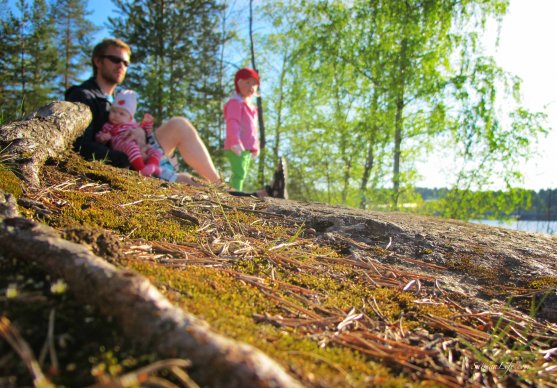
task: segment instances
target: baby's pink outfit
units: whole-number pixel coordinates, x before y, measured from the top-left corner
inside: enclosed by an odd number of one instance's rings
[[[139,147],[136,142],[130,139],[126,138],[125,134],[131,130],[137,128],[143,128],[148,134],[152,128],[152,123],[140,125],[136,122],[117,124],[113,124],[107,121],[103,126],[100,132],[96,134],[97,141],[102,142],[102,134],[110,134],[111,148],[124,153],[128,156],[131,166],[136,170],[147,176],[153,175],[158,176],[160,173],[159,163],[162,155],[158,150],[148,147],[146,151],[147,157],[146,164],[144,161]]]

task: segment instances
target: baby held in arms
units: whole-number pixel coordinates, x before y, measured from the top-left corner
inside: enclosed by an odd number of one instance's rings
[[[162,154],[157,150],[149,146],[146,141],[146,137],[141,138],[131,136],[131,132],[138,128],[142,128],[147,135],[152,131],[154,118],[149,114],[145,114],[141,123],[135,122],[134,115],[136,111],[137,103],[137,94],[131,90],[123,90],[117,94],[110,109],[108,121],[96,135],[96,140],[102,144],[110,143],[110,147],[115,150],[123,152],[126,154],[133,169],[138,171],[145,176],[159,176],[161,171],[159,164]]]

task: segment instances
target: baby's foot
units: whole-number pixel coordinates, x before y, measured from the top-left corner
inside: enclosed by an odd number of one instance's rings
[[[161,170],[158,164],[153,164],[154,169],[153,174],[154,176],[159,177],[161,173]]]
[[[145,176],[151,176],[155,172],[156,166],[152,164],[146,164],[143,169],[140,170],[140,173]],[[159,172],[160,174],[160,171]]]

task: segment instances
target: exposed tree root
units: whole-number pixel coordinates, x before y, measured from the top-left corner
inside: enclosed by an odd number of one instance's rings
[[[211,331],[206,323],[174,306],[146,279],[133,272],[120,270],[98,257],[82,246],[63,239],[51,228],[24,218],[14,217],[14,201],[5,201],[5,211],[0,216],[0,254],[15,257],[20,260],[32,260],[41,266],[47,273],[64,279],[77,299],[84,303],[96,306],[104,314],[115,318],[130,338],[141,339],[141,344],[149,349],[157,351],[163,357],[189,359],[192,363],[191,376],[201,385],[235,387],[296,387],[301,385],[286,373],[277,363],[253,347],[233,341]]]
[[[38,186],[40,182],[38,176],[39,171],[47,159],[58,157],[69,149],[74,141],[88,125],[91,119],[91,113],[87,105],[67,102],[54,102],[41,108],[21,121],[10,123],[0,128],[0,150],[9,155],[17,171],[28,185]]]

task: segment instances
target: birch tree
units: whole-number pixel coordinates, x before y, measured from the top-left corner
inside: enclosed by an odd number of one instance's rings
[[[403,196],[410,195],[416,175],[415,161],[435,148],[446,147],[464,163],[454,171],[455,185],[462,192],[487,185],[501,174],[510,185],[518,176],[518,161],[525,158],[528,147],[544,129],[540,115],[520,108],[516,94],[503,94],[498,85],[509,84],[509,90],[517,90],[520,81],[505,72],[483,55],[480,39],[488,20],[501,18],[507,10],[508,0],[479,1],[471,0],[457,2],[446,0],[435,1],[411,0],[397,2],[382,0],[361,0],[350,2],[332,0],[327,2],[309,1],[303,3],[289,2],[275,13],[282,19],[286,12],[298,12],[299,20],[288,32],[303,55],[298,56],[293,71],[298,74],[296,86],[304,97],[293,100],[287,110],[294,115],[311,115],[316,108],[321,120],[314,120],[307,130],[319,134],[315,145],[325,152],[310,157],[303,143],[310,135],[296,139],[297,133],[290,133],[292,152],[313,158],[313,165],[322,165],[320,178],[316,175],[311,181],[329,190],[334,184],[342,202],[351,201],[347,181],[355,188],[353,176],[359,176],[360,205],[364,207],[366,194],[390,184],[392,208],[398,208]],[[331,75],[325,69],[335,62],[342,71],[340,78],[349,89],[347,95],[353,102],[340,108]],[[517,106],[517,111],[509,119],[510,125],[501,125],[503,119],[497,110],[497,103],[504,97]],[[350,126],[351,139],[347,142],[330,134],[331,130],[340,134],[345,125]],[[343,119],[337,112],[350,106],[352,110]],[[294,106],[304,100],[306,109]],[[346,157],[335,158],[337,150]],[[312,166],[309,158],[303,165]],[[290,188],[298,186],[292,181]]]

